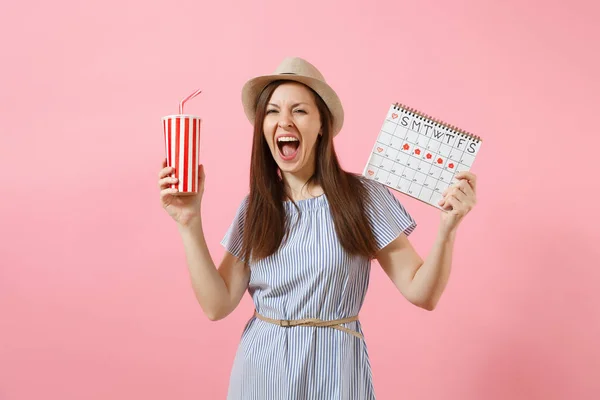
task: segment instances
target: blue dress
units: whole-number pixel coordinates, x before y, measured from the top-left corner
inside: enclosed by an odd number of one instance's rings
[[[370,362],[365,340],[345,332],[327,327],[298,326],[284,327],[265,322],[252,315],[244,328],[231,371],[227,400],[309,399],[314,400],[350,399],[354,400],[375,399]],[[291,219],[293,228],[287,241],[271,257],[250,265],[250,279],[248,289],[258,313],[268,318],[288,320],[310,318],[333,320],[359,315],[368,286],[371,262],[368,258],[347,255],[337,238],[326,194],[318,197],[297,201],[299,213],[291,202],[283,202],[286,213]],[[383,248],[402,233],[409,235],[417,224],[388,188],[376,181],[362,178],[372,203],[365,210],[372,224],[378,248]],[[232,223],[221,242],[227,251],[241,258],[241,238],[248,197],[241,202]],[[363,335],[359,320],[342,325]]]

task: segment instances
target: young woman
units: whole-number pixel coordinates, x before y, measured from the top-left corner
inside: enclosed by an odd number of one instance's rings
[[[242,201],[222,243],[227,250],[217,269],[209,253],[202,229],[201,206],[205,176],[203,166],[199,166],[200,193],[194,196],[177,197],[169,185],[176,182],[165,162],[159,176],[162,205],[177,224],[185,247],[186,257],[195,294],[205,314],[214,321],[224,318],[234,310],[247,290],[257,309],[245,326],[231,372],[228,399],[375,399],[368,352],[358,315],[368,287],[371,261],[375,258],[404,297],[418,307],[433,310],[440,298],[449,276],[453,246],[458,224],[475,204],[476,177],[469,172],[458,175],[459,182],[448,189],[440,203],[444,210],[433,248],[424,261],[406,239],[416,226],[415,221],[391,192],[378,182],[345,171],[340,167],[332,140],[342,129],[344,114],[340,99],[314,66],[301,58],[286,58],[272,75],[261,76],[248,81],[242,91],[244,110],[254,127],[249,193]]]

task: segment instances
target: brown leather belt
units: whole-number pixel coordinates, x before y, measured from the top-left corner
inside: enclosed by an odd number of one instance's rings
[[[283,327],[304,326],[327,327],[333,328],[350,334],[361,339],[365,338],[361,334],[345,327],[340,325],[342,324],[358,320],[358,315],[356,316],[335,320],[331,320],[327,321],[314,318],[310,318],[294,320],[282,320],[272,319],[261,315],[255,309],[254,315],[261,320],[273,324]]]

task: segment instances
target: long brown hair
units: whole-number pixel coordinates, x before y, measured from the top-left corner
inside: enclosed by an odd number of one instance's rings
[[[250,189],[242,239],[242,252],[244,260],[260,260],[274,253],[279,247],[290,228],[289,221],[286,215],[283,203],[285,199],[284,184],[263,132],[263,123],[268,102],[276,88],[286,81],[279,80],[271,83],[265,88],[257,99],[250,169]],[[367,194],[359,175],[344,171],[340,165],[334,147],[332,132],[332,116],[327,106],[317,93],[307,87],[312,92],[321,117],[322,134],[316,141],[316,164],[314,173],[306,184],[314,183],[321,186],[327,198],[338,238],[343,248],[350,254],[373,258],[376,250],[376,243],[368,219],[363,210],[367,200]]]

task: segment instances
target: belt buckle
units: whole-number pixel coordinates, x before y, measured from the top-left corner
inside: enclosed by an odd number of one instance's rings
[[[279,323],[280,326],[283,327],[291,327],[291,321],[289,320],[280,320]]]

